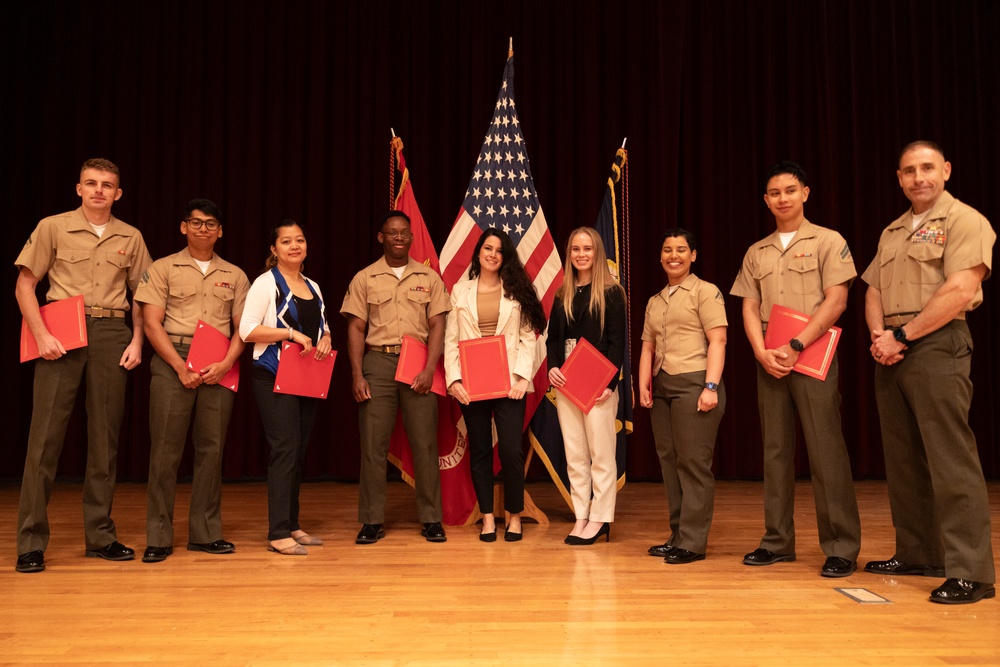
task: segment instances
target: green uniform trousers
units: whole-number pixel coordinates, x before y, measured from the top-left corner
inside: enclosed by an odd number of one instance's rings
[[[415,490],[419,521],[423,523],[440,522],[442,518],[441,492],[437,445],[438,396],[432,392],[422,395],[415,392],[407,385],[394,379],[399,356],[377,351],[368,351],[363,359],[363,375],[369,385],[371,398],[359,404],[359,419],[361,450],[358,520],[365,524],[382,524],[385,518],[386,473],[388,451],[398,409],[402,410],[403,422],[413,457]]]
[[[151,442],[147,504],[147,545],[165,547],[173,545],[173,519],[178,469],[190,428],[194,457],[188,529],[188,542],[205,544],[223,539],[221,516],[221,474],[223,449],[236,393],[220,385],[201,385],[194,389],[185,388],[174,370],[157,353],[150,363],[151,376],[149,412]],[[174,344],[181,358],[186,358],[189,346]]]
[[[757,363],[758,401],[764,452],[764,489],[765,533],[759,547],[781,554],[795,554],[794,511],[796,434],[795,419],[797,414],[804,434],[810,467],[820,545],[826,557],[839,557],[855,561],[860,551],[860,519],[853,483],[851,467],[841,426],[838,358],[834,358],[826,380],[822,381],[793,371],[780,380],[770,375]]]
[[[718,428],[726,407],[725,389],[721,381],[718,388],[718,405],[708,413],[697,411],[698,400],[704,388],[706,374],[705,370],[672,375],[662,371],[655,376],[652,385],[653,404],[651,410],[651,422],[669,508],[670,534],[667,544],[701,554],[705,553],[714,510],[714,477],[711,470]]]
[[[83,488],[83,509],[86,550],[97,550],[117,540],[115,525],[110,517],[116,478],[116,466],[120,427],[124,410],[127,371],[118,364],[133,335],[123,319],[87,317],[88,346],[71,351],[55,361],[39,359],[35,362],[32,414],[19,505],[17,546],[19,554],[46,549],[50,535],[47,509],[66,432],[81,382],[85,382],[88,442],[86,471]]]
[[[876,365],[875,381],[877,402],[880,416],[890,505],[896,536],[896,556],[903,562],[945,566],[946,577],[988,583],[995,582],[989,501],[974,434],[967,421],[972,394],[970,373],[973,344],[966,321],[956,320],[912,344],[902,361],[891,366]]]

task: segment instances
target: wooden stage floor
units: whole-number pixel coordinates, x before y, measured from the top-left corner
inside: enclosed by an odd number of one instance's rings
[[[758,482],[720,482],[707,560],[677,567],[646,555],[646,548],[665,539],[666,507],[661,485],[629,482],[621,492],[610,544],[571,548],[562,543],[572,516],[551,483],[530,483],[527,490],[552,522],[546,527],[527,522],[522,543],[479,543],[477,527],[449,528],[446,544],[427,544],[419,535],[411,489],[400,482],[389,486],[387,537],[376,545],[355,546],[357,485],[337,483],[305,483],[302,494],[304,528],[327,541],[304,557],[284,557],[266,551],[266,491],[262,483],[224,485],[225,536],[237,544],[237,554],[219,556],[185,551],[189,484],[179,485],[174,555],[161,564],[116,563],[84,558],[79,484],[57,484],[50,508],[53,533],[43,574],[14,573],[17,486],[0,487],[0,532],[9,542],[0,572],[0,663],[6,664],[393,665],[785,665],[1000,665],[1000,598],[954,607],[928,603],[927,594],[942,580],[919,577],[890,578],[861,572],[842,580],[823,579],[817,574],[824,558],[818,548],[810,484],[797,485],[797,561],[757,569],[741,565],[741,556],[757,546],[762,530],[762,485]],[[856,483],[863,524],[862,562],[892,556],[893,540],[884,481]],[[144,545],[145,484],[120,484],[114,508],[120,539],[141,554]],[[859,604],[837,591],[838,587],[866,588],[891,604]],[[1000,554],[1000,483],[990,484],[995,553]]]

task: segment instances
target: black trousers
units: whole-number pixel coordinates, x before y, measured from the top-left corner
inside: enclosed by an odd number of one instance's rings
[[[269,522],[268,539],[272,541],[290,537],[293,531],[300,530],[299,519],[299,490],[306,449],[320,399],[277,393],[273,391],[276,376],[265,369],[255,366],[253,370],[253,389],[263,424],[266,438],[271,449],[268,467],[268,518]]]
[[[481,513],[493,514],[493,436],[491,420],[496,421],[497,445],[502,468],[505,509],[513,514],[521,513],[524,507],[524,457],[522,442],[526,401],[522,399],[499,398],[472,402],[461,406],[467,429],[470,453],[470,465],[473,484]]]

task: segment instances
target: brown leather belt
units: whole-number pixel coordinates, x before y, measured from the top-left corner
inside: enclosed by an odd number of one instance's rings
[[[380,352],[388,354],[393,354],[397,355],[400,354],[401,345],[379,346],[367,345],[367,350]]]
[[[119,318],[123,319],[125,316],[125,310],[108,309],[97,307],[85,307],[85,313],[88,317],[97,318]]]
[[[883,320],[884,326],[888,327],[897,328],[901,327],[913,320],[919,313],[915,312],[909,313],[902,313],[884,316]]]

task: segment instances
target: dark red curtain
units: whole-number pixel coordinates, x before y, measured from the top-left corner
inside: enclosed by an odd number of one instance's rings
[[[661,230],[680,224],[702,239],[695,271],[728,292],[747,246],[774,228],[762,200],[761,172],[781,158],[798,160],[810,174],[809,219],[839,230],[849,240],[860,273],[872,258],[880,230],[906,208],[894,174],[899,147],[915,138],[941,142],[954,168],[949,190],[999,223],[997,156],[1000,152],[1000,4],[991,0],[889,1],[465,2],[106,2],[95,5],[37,0],[0,9],[0,48],[4,70],[1,139],[9,237],[7,287],[0,296],[6,317],[0,332],[3,412],[8,434],[0,455],[0,479],[20,477],[30,416],[32,368],[16,364],[19,314],[13,296],[14,258],[39,218],[78,206],[74,190],[79,166],[87,157],[106,156],[121,166],[124,195],[113,212],[142,230],[154,257],[179,250],[181,206],[193,196],[216,199],[226,216],[220,254],[256,275],[267,252],[267,232],[281,217],[303,222],[311,246],[307,271],[325,290],[337,349],[345,350],[345,325],[336,312],[351,275],[378,255],[372,222],[389,204],[389,127],[403,137],[415,192],[435,242],[441,247],[459,208],[500,82],[509,39],[514,38],[517,103],[539,197],[560,246],[571,228],[595,221],[604,180],[622,138],[628,136],[632,263],[631,318],[636,356],[645,300],[664,283],[654,244]],[[880,477],[883,465],[863,311],[863,284],[851,289],[841,356],[844,427],[857,477]],[[722,478],[757,477],[762,473],[754,362],[742,331],[739,301],[729,298],[730,340],[725,376],[730,401],[719,436],[716,469]],[[975,341],[973,423],[987,477],[1000,478],[997,334],[1000,308],[992,279],[985,284],[985,304],[969,318]],[[346,357],[336,365],[331,395],[317,423],[306,469],[309,478],[357,479],[358,436]],[[259,478],[265,474],[267,451],[249,386],[238,397],[223,468],[227,479]],[[119,459],[120,478],[144,479],[148,463],[148,366],[133,373]],[[647,411],[637,407],[627,466],[630,480],[659,478]],[[82,408],[70,427],[59,473],[67,477],[82,476],[85,454]]]

